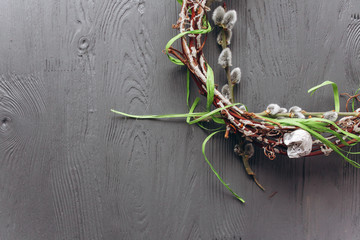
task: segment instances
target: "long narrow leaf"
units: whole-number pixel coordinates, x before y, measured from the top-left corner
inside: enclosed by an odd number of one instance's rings
[[[189,114],[192,114],[198,104],[200,100],[200,99],[201,98],[197,97],[194,102],[189,111]],[[191,116],[188,116],[186,120],[187,123],[190,123]]]
[[[200,117],[205,115],[206,114],[208,113],[204,112],[195,113],[179,114],[175,114],[157,115],[134,115],[125,113],[111,109],[112,112],[127,117],[138,119],[156,119],[175,118],[179,118],[196,117]]]
[[[233,103],[235,104],[228,105],[224,107],[220,108],[218,108],[212,111],[207,113],[196,119],[188,123],[190,124],[190,125],[201,121],[206,118],[214,115],[214,114],[219,112],[227,108],[235,106],[240,104],[242,103]]]
[[[342,129],[332,121],[326,119],[320,118],[313,118],[309,119],[306,119],[306,121],[321,121],[333,126],[340,132],[344,135],[345,135],[353,139],[357,139],[355,140],[360,141],[360,136],[357,135],[349,132],[345,131]]]
[[[236,194],[229,186],[229,185],[225,183],[223,179],[221,178],[219,174],[214,168],[206,156],[206,155],[205,151],[207,142],[211,139],[211,137],[220,132],[224,132],[222,131],[218,131],[209,135],[204,141],[202,145],[202,152],[204,156],[205,160],[209,166],[212,171],[223,185],[240,201],[243,203],[245,203],[244,199],[243,199]]]
[[[356,98],[353,98],[352,101],[352,111],[355,111],[355,102]],[[356,96],[359,92],[360,90],[360,89],[359,87],[355,93]]]
[[[224,125],[225,124],[225,120],[223,119],[212,116],[211,116],[213,121],[218,124],[223,124]]]
[[[208,24],[208,28],[206,29],[202,29],[190,31],[185,31],[187,32],[180,33],[171,39],[166,45],[165,50],[168,57],[172,62],[178,65],[184,65],[181,61],[169,55],[168,51],[171,46],[175,41],[184,36],[188,34],[204,34],[208,33],[213,30],[212,29],[210,24]]]
[[[207,67],[207,78],[206,82],[207,92],[207,106],[206,104],[207,111],[210,111],[214,100],[214,91],[215,87],[214,80],[214,74],[212,69],[208,64]]]
[[[194,117],[198,117],[198,118],[194,120],[189,122],[190,125],[197,123],[203,120],[208,117],[210,117],[219,112],[227,108],[237,105],[242,104],[240,103],[233,103],[235,104],[228,105],[224,107],[220,108],[218,108],[210,112],[199,112],[195,113],[177,114],[156,115],[137,115],[129,114],[112,109],[110,110],[114,113],[128,117],[138,119],[156,119],[175,118],[181,118]]]
[[[318,89],[324,86],[328,85],[332,85],[333,89],[334,96],[335,110],[337,112],[341,111],[340,110],[340,106],[339,95],[337,84],[331,81],[324,81],[323,83],[312,88],[308,90],[308,93],[311,93],[311,95]]]
[[[332,149],[347,161],[352,165],[357,168],[360,168],[360,164],[350,159],[343,154],[342,153],[337,146],[323,136],[317,132],[313,130],[305,125],[299,122],[292,121],[291,124],[291,125],[299,127],[307,131],[317,139],[319,140],[327,146]],[[287,122],[287,119],[283,119],[281,120],[283,123]]]
[[[332,121],[322,118],[314,118],[304,119],[293,118],[289,119],[283,119],[273,120],[281,124],[285,124],[290,126],[299,123],[303,124],[311,128],[319,128],[323,127],[327,125],[331,125],[337,129],[340,133],[350,138],[355,139],[360,142],[360,136],[345,131],[338,126]],[[330,132],[330,133],[334,132],[334,131],[330,129],[326,132]]]
[[[203,129],[210,132],[219,131],[220,130],[224,130],[224,127],[223,126],[217,127],[219,128],[211,129],[206,127],[202,124],[201,123],[197,123],[198,126]]]

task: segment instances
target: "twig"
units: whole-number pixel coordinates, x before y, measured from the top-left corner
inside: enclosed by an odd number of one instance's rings
[[[257,181],[255,173],[253,172],[249,164],[249,156],[244,154],[241,155],[243,162],[243,164],[248,175],[252,177],[257,186],[264,191],[265,191],[265,188]]]
[[[266,111],[259,113],[253,113],[257,116],[260,116],[274,118],[283,117],[292,118],[292,113],[279,113],[274,116],[269,115]],[[321,117],[326,113],[324,112],[310,112],[302,111],[303,115],[309,117]],[[338,116],[352,116],[356,117],[359,116],[359,112],[337,112]]]
[[[360,102],[359,95],[360,97],[360,93],[352,96],[348,93],[341,93],[343,94],[339,94],[343,96],[348,96],[348,99],[346,103],[346,111],[349,112],[348,107],[348,105],[352,99],[356,99],[359,103]]]

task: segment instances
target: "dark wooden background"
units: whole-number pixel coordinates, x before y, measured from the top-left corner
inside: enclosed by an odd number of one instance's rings
[[[217,180],[203,159],[200,146],[208,133],[195,126],[189,126],[182,120],[157,121],[122,119],[109,112],[111,108],[135,114],[183,113],[187,111],[185,99],[185,69],[171,64],[162,52],[167,41],[178,32],[170,27],[177,20],[179,5],[175,0],[17,0],[1,0],[0,5],[0,240],[79,239],[240,239],[244,240],[279,239],[360,239],[360,173],[336,155],[302,159],[277,158],[273,161],[266,159],[261,149],[257,149],[255,156],[251,163],[260,181],[267,189],[265,193],[258,189],[246,175],[239,160],[233,153],[234,140],[225,140],[219,135],[212,139],[207,146],[207,155],[227,183],[248,202],[244,205],[240,204]],[[248,105],[251,111],[261,111],[271,102],[287,107],[298,105],[310,111],[319,110],[325,111],[333,108],[332,91],[330,86],[320,90],[311,98],[306,90],[326,80],[338,82],[341,92],[353,92],[359,87],[360,67],[360,3],[356,0],[228,0],[229,8],[237,10],[239,18],[231,47],[234,55],[233,64],[242,68],[244,78],[236,92],[236,99]],[[206,56],[216,73],[217,82],[221,85],[225,82],[224,74],[216,63],[220,50],[214,41],[217,29],[209,37]]]

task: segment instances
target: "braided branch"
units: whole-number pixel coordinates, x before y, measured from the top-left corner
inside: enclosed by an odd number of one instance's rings
[[[263,148],[265,153],[270,159],[274,159],[276,153],[285,154],[287,147],[283,141],[284,134],[292,132],[300,128],[297,126],[292,126],[282,125],[268,118],[249,112],[242,110],[235,106],[224,108],[232,103],[215,88],[213,105],[217,108],[223,108],[221,114],[229,128],[233,129],[236,133],[252,141]],[[194,81],[198,87],[202,95],[207,95],[207,89],[206,85],[207,79],[207,62],[202,51],[206,41],[206,35],[198,34],[188,34],[181,37],[181,43],[182,51],[177,50],[170,48],[168,53],[172,54],[188,67]],[[175,27],[179,29],[180,33],[196,30],[206,29],[208,25],[206,12],[210,10],[207,5],[207,0],[183,0],[183,2],[177,23]],[[360,131],[359,127],[360,121],[359,114],[356,113],[339,120],[336,124],[337,128],[330,124],[326,127],[338,133],[342,130],[349,133],[356,133]],[[312,156],[327,153],[332,150],[325,144],[318,140],[313,140],[312,151],[308,156]],[[325,138],[339,148],[340,148],[359,141],[355,139],[346,139],[347,141],[340,141],[338,136],[328,133]],[[324,134],[320,131],[316,131],[316,133]],[[356,162],[354,165],[360,166]]]

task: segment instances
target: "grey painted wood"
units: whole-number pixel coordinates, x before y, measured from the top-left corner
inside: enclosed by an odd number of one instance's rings
[[[110,113],[111,108],[134,114],[186,113],[185,92],[185,70],[170,63],[162,51],[168,39],[177,34],[170,26],[176,22],[179,7],[175,0],[67,1],[41,0],[16,1],[4,0],[0,3],[0,208],[0,239],[244,239],[360,239],[360,172],[351,167],[335,155],[293,160],[281,156],[270,162],[258,148],[251,163],[260,181],[268,189],[265,193],[259,190],[246,175],[239,160],[231,151],[236,141],[217,136],[207,145],[207,155],[224,178],[247,202],[243,206],[227,192],[209,170],[201,155],[201,143],[208,134],[196,126],[189,126],[181,120],[161,121],[135,120],[119,118]],[[327,110],[332,108],[331,88],[323,88],[312,97],[307,96],[306,90],[324,80],[337,81],[341,91],[351,92],[359,86],[360,6],[356,0],[274,0],[228,1],[229,8],[237,9],[239,17],[231,47],[234,53],[234,65],[242,67],[243,77],[240,89],[236,89],[236,97],[255,112],[263,110],[267,104],[275,102],[287,107],[297,104],[308,110]],[[216,29],[209,37],[206,54],[215,71],[218,84],[223,85],[224,74],[215,63],[220,50],[215,43]],[[192,86],[193,99],[197,90]]]

